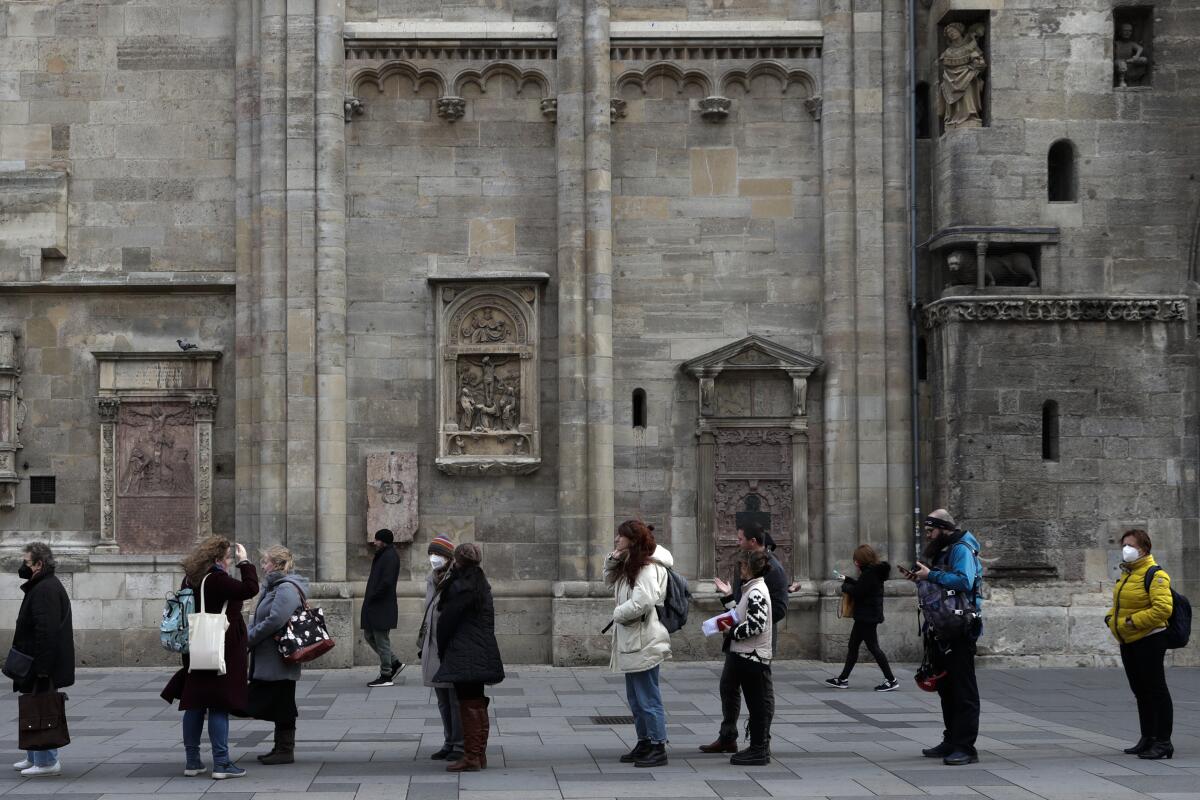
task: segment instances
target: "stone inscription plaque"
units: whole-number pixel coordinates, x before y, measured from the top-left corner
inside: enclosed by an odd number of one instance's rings
[[[396,542],[412,542],[418,526],[417,457],[415,449],[407,448],[381,453],[372,453],[367,456],[367,539],[373,539],[375,531],[386,528],[393,532]]]
[[[188,402],[158,402],[154,403],[122,403],[116,429],[116,454],[119,540],[123,549],[129,552],[150,553],[172,553],[185,551],[195,539],[195,429],[193,411]]]

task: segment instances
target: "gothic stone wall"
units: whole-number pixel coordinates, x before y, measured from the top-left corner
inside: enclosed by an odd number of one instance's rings
[[[53,269],[107,273],[154,271],[232,270],[234,257],[234,88],[233,39],[236,5],[232,0],[151,0],[136,4],[55,2],[8,3],[0,17],[0,155],[6,169],[69,169],[69,230],[66,262]]]
[[[1142,526],[1151,532],[1156,559],[1183,585],[1194,577],[1196,531],[1196,361],[1186,322],[1017,322],[952,322],[930,332],[933,469],[940,504],[952,509],[978,536],[991,576],[982,653],[998,656],[1027,656],[1048,663],[1091,663],[1116,653],[1101,624],[1115,575],[1111,559],[1123,530]],[[1047,399],[1059,403],[1058,459],[1045,460],[1042,449],[1042,408]],[[1006,570],[1044,565],[1055,568],[1058,576],[1034,581],[1002,578]]]

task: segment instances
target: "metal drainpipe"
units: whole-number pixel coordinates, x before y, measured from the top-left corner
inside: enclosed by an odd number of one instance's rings
[[[910,306],[910,357],[912,464],[914,560],[921,556],[921,502],[920,409],[918,362],[919,348],[918,249],[917,226],[917,202],[916,83],[916,0],[906,0],[908,19],[907,42],[908,137],[909,145],[909,177],[908,184],[909,204],[908,215],[909,237]]]

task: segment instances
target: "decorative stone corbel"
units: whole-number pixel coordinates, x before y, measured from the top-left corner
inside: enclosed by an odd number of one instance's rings
[[[616,120],[625,118],[627,114],[627,102],[623,99],[613,97],[610,101],[610,121],[615,122]]]
[[[541,113],[547,120],[553,123],[557,120],[557,98],[545,98],[541,100]]]
[[[809,98],[804,101],[806,109],[815,121],[820,121],[822,117],[822,96],[819,95]]]
[[[792,413],[793,417],[803,417],[807,415],[807,378],[809,373],[798,370],[789,370],[788,373],[792,379],[793,387],[793,404]]]
[[[450,123],[460,120],[465,114],[466,101],[463,97],[449,96],[438,98],[437,105],[437,115]]]
[[[365,107],[361,100],[353,96],[345,97],[344,104],[344,118],[346,123],[351,122],[354,116],[362,116],[365,112]]]
[[[711,96],[703,98],[699,102],[700,116],[708,122],[719,123],[723,121],[728,117],[731,107],[731,99],[720,96]]]

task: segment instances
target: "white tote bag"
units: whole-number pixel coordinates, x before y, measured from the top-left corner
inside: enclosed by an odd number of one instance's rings
[[[229,625],[226,613],[228,601],[222,606],[220,613],[205,613],[204,596],[204,583],[207,579],[207,574],[202,581],[199,593],[199,611],[188,616],[189,672],[200,670],[216,670],[220,676],[226,674],[225,647],[225,633]]]

